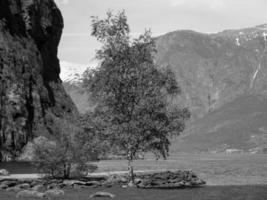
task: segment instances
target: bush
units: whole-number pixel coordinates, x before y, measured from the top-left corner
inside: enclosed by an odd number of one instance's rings
[[[72,171],[77,175],[77,169],[80,172],[86,172],[86,164],[87,160],[83,159],[85,157],[78,155],[81,153],[77,147],[68,139],[65,135],[61,141],[56,140],[54,141],[48,140],[47,138],[41,137],[34,144],[34,162],[39,172],[44,173],[52,177],[63,178],[70,178]]]
[[[96,166],[89,165],[88,163],[91,159],[91,153],[82,148],[81,149],[82,142],[78,136],[82,134],[82,130],[66,122],[62,124],[58,124],[58,134],[54,139],[50,140],[44,137],[40,137],[34,141],[34,154],[33,159],[38,171],[54,178],[69,178],[75,176],[83,176],[92,171],[96,169]]]

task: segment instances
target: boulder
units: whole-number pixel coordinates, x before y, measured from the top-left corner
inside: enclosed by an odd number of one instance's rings
[[[19,192],[18,192],[16,196],[18,198],[44,198],[46,197],[44,193],[39,192],[31,190],[24,190]]]
[[[8,187],[12,187],[17,185],[17,180],[5,180],[1,182],[0,181],[0,185],[6,185]]]
[[[116,196],[113,194],[108,192],[104,192],[101,191],[97,192],[89,196],[91,197],[89,197],[90,199],[93,198],[101,197],[112,198],[112,199]]]
[[[23,184],[19,184],[15,187],[17,187],[21,189],[29,189],[31,187],[29,183],[21,183]]]
[[[199,178],[191,171],[177,171],[173,172],[167,171],[168,172],[164,172],[149,174],[138,175],[136,179],[135,184],[140,188],[179,188],[190,187],[201,186],[205,184],[205,181],[204,181]]]
[[[9,172],[5,169],[0,169],[0,176],[8,176],[9,174]]]
[[[128,183],[128,179],[124,176],[126,175],[112,175],[108,177],[108,179],[102,184],[104,185],[110,187],[108,186],[119,185],[123,185],[127,183]]]
[[[86,185],[87,183],[83,181],[75,180],[64,180],[63,183],[63,185],[67,186],[82,185]]]
[[[41,191],[45,190],[45,186],[41,184],[37,185],[35,185],[35,186],[30,189],[36,191]]]
[[[12,192],[16,192],[16,193],[22,190],[20,187],[14,186],[15,187],[10,187],[6,188],[6,191]]]
[[[7,189],[8,187],[8,185],[4,182],[3,181],[0,185],[0,190],[3,189]]]
[[[63,190],[57,189],[50,189],[52,190],[48,190],[44,193],[46,197],[51,197],[49,198],[53,197],[51,198],[55,197],[64,196],[65,192]]]
[[[96,181],[87,181],[86,184],[86,186],[91,186],[95,187],[103,185],[100,183],[102,182]]]

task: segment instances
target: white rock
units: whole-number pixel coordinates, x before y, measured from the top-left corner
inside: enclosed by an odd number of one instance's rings
[[[0,169],[0,175],[4,176],[8,176],[9,174],[9,172],[5,169]]]
[[[46,197],[53,197],[64,196],[65,192],[63,190],[57,189],[50,189],[52,190],[48,190],[44,193]]]
[[[20,188],[16,186],[12,187],[10,187],[5,190],[11,192],[16,192],[16,193],[22,190],[20,189],[22,188]]]
[[[112,198],[112,200],[115,196],[116,195],[107,192],[103,192],[99,191],[101,192],[97,192],[89,196],[91,197],[88,198],[102,197]]]
[[[24,190],[19,192],[18,192],[16,196],[18,198],[44,198],[46,197],[44,193],[39,192],[30,190]]]

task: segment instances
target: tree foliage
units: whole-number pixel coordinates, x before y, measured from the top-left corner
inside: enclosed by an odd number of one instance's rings
[[[44,173],[52,177],[69,178],[75,176],[81,176],[85,175],[97,167],[89,164],[88,162],[92,161],[94,157],[93,155],[92,149],[84,148],[83,145],[84,140],[79,136],[84,135],[83,130],[70,123],[66,121],[57,120],[57,135],[51,139],[46,138],[42,136],[34,140],[34,156],[33,160],[39,172]]]
[[[92,30],[91,35],[95,37],[98,41],[102,43],[102,47],[96,52],[96,57],[100,62],[100,67],[86,72],[84,78],[84,85],[89,91],[97,105],[91,117],[98,119],[102,135],[110,140],[113,145],[117,146],[122,150],[126,152],[130,162],[140,152],[145,152],[152,151],[157,156],[168,156],[170,143],[169,136],[181,134],[185,127],[185,121],[190,115],[189,111],[170,104],[170,100],[181,92],[174,75],[169,68],[161,68],[155,64],[153,56],[156,52],[155,42],[151,35],[151,31],[146,31],[136,39],[131,39],[129,26],[127,22],[127,18],[124,11],[114,15],[110,12],[107,13],[107,18],[103,19],[96,17],[92,17]]]

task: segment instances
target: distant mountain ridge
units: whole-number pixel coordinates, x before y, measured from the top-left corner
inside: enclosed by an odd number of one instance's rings
[[[97,66],[97,62],[91,62],[88,64],[84,64],[74,63],[62,60],[60,63],[61,68],[60,77],[63,82],[67,82],[73,84],[79,84],[81,81],[82,75],[87,69],[91,69],[96,67]]]
[[[73,63],[65,61],[60,61],[61,70],[60,75],[61,80],[64,82],[70,82],[75,84],[76,83],[80,82],[81,76],[85,70],[89,67],[89,65],[85,65],[81,64]]]
[[[90,104],[89,100],[89,96],[85,88],[82,87],[82,76],[84,72],[88,69],[92,69],[96,67],[97,66],[97,62],[92,62],[87,65],[83,64],[73,63],[65,61],[60,61],[61,69],[60,77],[63,82],[63,85],[65,90],[69,95],[75,104],[78,110],[81,114],[83,114],[91,110],[94,106]]]
[[[193,114],[193,118],[196,119],[217,108],[243,94],[250,93],[264,92],[267,88],[267,57],[266,53],[267,49],[267,24],[250,28],[235,30],[228,30],[215,34],[205,34],[192,31],[177,31],[166,34],[157,38],[157,46],[158,52],[156,56],[156,62],[162,66],[171,66],[183,91],[182,97],[179,101],[188,106],[191,110]]]

